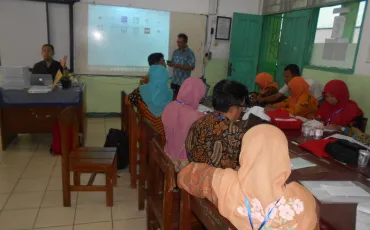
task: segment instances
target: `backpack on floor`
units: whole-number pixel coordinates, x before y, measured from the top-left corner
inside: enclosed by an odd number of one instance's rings
[[[129,163],[129,141],[128,136],[124,131],[116,129],[110,129],[108,134],[107,135],[104,147],[116,147],[117,149],[117,169],[123,169],[127,167]]]

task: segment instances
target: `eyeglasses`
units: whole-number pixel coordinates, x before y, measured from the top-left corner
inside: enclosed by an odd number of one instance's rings
[[[243,112],[246,108],[246,105],[234,105],[242,109]]]

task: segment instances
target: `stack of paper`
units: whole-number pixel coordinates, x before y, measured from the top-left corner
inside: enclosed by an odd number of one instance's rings
[[[31,86],[28,91],[28,93],[32,94],[43,93],[47,93],[51,91],[52,90],[50,86]]]
[[[299,158],[295,158],[291,159],[291,165],[293,170],[296,170],[309,167],[313,167],[317,166],[317,165],[308,161],[298,157]]]
[[[0,68],[0,69],[2,77],[2,81],[1,84],[4,89],[15,90],[24,89],[29,87],[30,83],[30,76],[31,74],[28,68],[23,66],[16,67],[14,66],[4,66]]]
[[[323,203],[355,203],[370,202],[370,192],[369,194],[370,189],[364,185],[358,182],[346,181],[301,181],[301,184],[305,186],[315,197]]]

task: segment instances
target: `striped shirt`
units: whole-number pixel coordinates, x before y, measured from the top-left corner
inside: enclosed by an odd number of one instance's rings
[[[125,98],[125,103],[128,105],[136,105],[141,115],[148,120],[153,127],[161,136],[161,143],[162,147],[164,147],[166,142],[164,127],[162,122],[161,117],[155,117],[150,111],[145,103],[142,99],[139,92],[139,89],[137,88],[130,94]]]

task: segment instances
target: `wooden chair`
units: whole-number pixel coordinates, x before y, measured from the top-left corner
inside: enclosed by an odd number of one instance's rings
[[[131,176],[130,177],[131,184],[131,188],[136,189],[137,187],[137,182],[139,178],[139,176],[137,167],[139,164],[138,154],[139,148],[138,150],[139,131],[138,124],[140,119],[140,115],[135,111],[135,107],[133,106],[129,106],[128,109],[128,121],[129,125],[128,129],[129,141],[129,155],[130,153],[129,160],[129,168]]]
[[[139,173],[138,202],[138,206],[139,210],[143,210],[145,206],[146,191],[147,171],[148,162],[149,148],[149,142],[154,138],[160,138],[160,135],[150,123],[147,119],[143,118],[142,118],[139,123],[140,141],[139,139],[140,145],[139,144],[140,160]]]
[[[117,163],[116,148],[104,148],[94,147],[90,148],[86,147],[79,147],[79,141],[78,128],[79,126],[76,114],[76,109],[73,107],[68,107],[62,111],[58,118],[58,122],[60,130],[61,138],[62,166],[63,202],[64,206],[71,206],[71,191],[106,191],[106,202],[107,206],[113,206],[113,185],[117,185]],[[101,186],[93,185],[93,183],[97,173],[104,173],[106,176],[106,184]],[[81,185],[80,178],[81,173],[92,173],[87,185]],[[70,184],[70,172],[73,172],[73,185]]]
[[[149,161],[148,184],[148,191],[147,202],[148,202],[147,213],[148,223],[147,230],[153,229],[157,230],[159,228],[163,230],[177,229],[178,226],[174,226],[176,218],[175,216],[178,211],[173,206],[174,202],[174,189],[176,188],[175,169],[171,159],[166,155],[156,139],[152,139],[150,146]]]
[[[206,229],[219,230],[238,230],[229,221],[220,214],[218,210],[211,202],[206,199],[197,198],[191,195],[184,190],[181,190],[181,194],[180,217],[180,225],[179,230],[192,230],[191,220],[191,216],[194,214],[197,218],[204,226]]]

